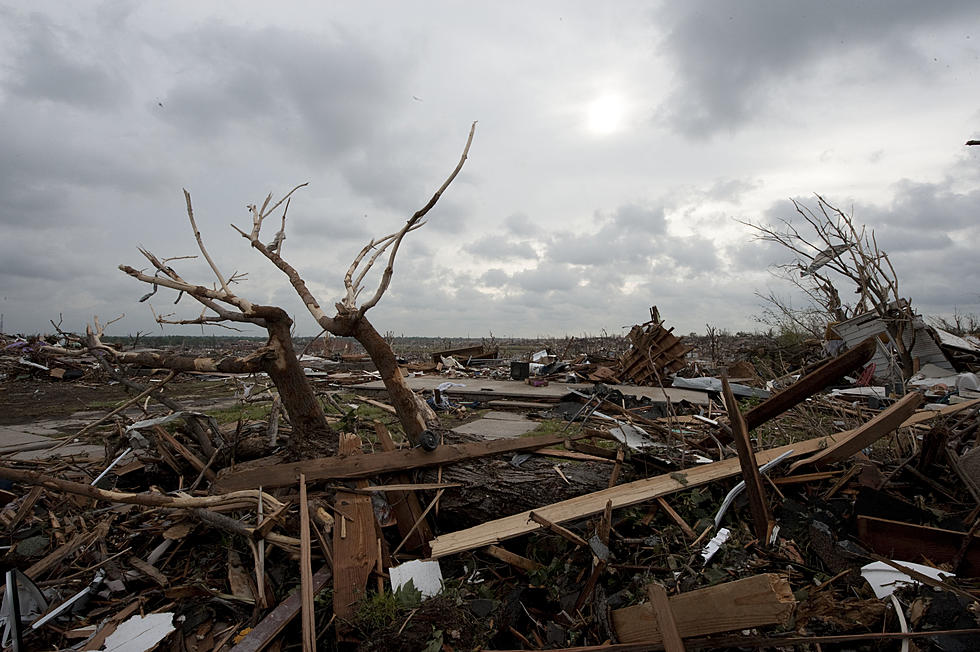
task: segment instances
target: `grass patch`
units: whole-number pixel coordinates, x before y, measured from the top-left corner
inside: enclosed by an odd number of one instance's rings
[[[520,436],[527,437],[545,435],[555,435],[561,433],[569,423],[560,419],[547,419],[540,422],[536,428]],[[572,427],[570,426],[565,432],[571,431]]]
[[[220,424],[237,423],[239,420],[244,421],[259,421],[268,419],[271,411],[272,403],[236,405],[229,407],[206,411],[207,415],[213,417]]]

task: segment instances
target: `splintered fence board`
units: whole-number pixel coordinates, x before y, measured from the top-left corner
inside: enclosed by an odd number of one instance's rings
[[[443,444],[432,452],[417,448],[373,453],[348,457],[337,456],[232,471],[220,474],[213,488],[220,493],[262,487],[275,488],[293,485],[299,474],[304,474],[308,482],[330,479],[347,479],[368,477],[382,474],[453,463],[498,454],[553,446],[574,439],[588,437],[588,432],[573,436],[545,435],[459,444]]]
[[[670,609],[681,637],[691,637],[787,622],[796,605],[788,580],[777,574],[762,574],[669,597]],[[611,611],[611,618],[619,641],[624,643],[645,642],[652,644],[663,644],[663,637],[651,602]]]
[[[577,497],[485,523],[466,529],[442,535],[430,541],[433,559],[494,544],[508,539],[539,530],[543,527],[529,518],[531,511],[554,523],[565,522],[604,512],[607,501],[612,501],[613,508],[621,508],[740,474],[741,470],[738,457],[698,466],[685,470],[643,479]],[[829,437],[820,437],[756,453],[757,462],[761,465],[788,451],[793,451],[792,457],[809,454],[833,443]]]

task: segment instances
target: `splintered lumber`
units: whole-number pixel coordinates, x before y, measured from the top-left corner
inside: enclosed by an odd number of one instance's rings
[[[302,598],[300,590],[292,593],[278,605],[229,652],[259,652],[267,647],[297,615],[301,609]],[[312,588],[315,595],[325,588],[331,577],[330,567],[324,566],[313,575]]]
[[[534,572],[542,569],[544,567],[539,563],[498,546],[492,545],[483,550],[488,554],[526,573]]]
[[[301,615],[303,652],[315,652],[315,628],[313,578],[311,559],[311,543],[309,509],[305,476],[299,475],[300,527],[301,550],[300,561],[301,593]]]
[[[669,597],[670,609],[680,636],[689,637],[787,622],[796,605],[788,580],[777,574],[762,574]],[[641,642],[663,644],[664,640],[652,602],[611,611],[611,617],[618,638],[622,643]]]
[[[608,500],[614,508],[629,506],[673,493],[737,475],[741,470],[738,458],[732,458],[684,470],[642,479],[490,521],[470,528],[438,536],[430,542],[433,559],[493,544],[541,529],[542,525],[530,520],[530,511],[554,523],[561,523],[604,512]],[[819,450],[833,441],[828,437],[820,437],[759,452],[756,456],[759,463],[763,464],[790,450],[793,458]]]
[[[797,462],[791,466],[791,471],[806,465],[812,465],[819,468],[845,460],[900,427],[903,423],[922,403],[923,395],[917,392],[912,392],[859,427],[832,437],[833,443],[823,450],[806,459]]]
[[[810,373],[800,378],[797,382],[782,390],[748,411],[743,415],[748,429],[752,430],[786,411],[825,388],[844,375],[865,364],[873,357],[877,344],[872,337],[822,365]],[[723,430],[715,433],[722,442],[727,443],[731,442],[731,435]]]
[[[772,514],[766,499],[762,478],[749,437],[749,432],[746,422],[739,410],[737,402],[726,375],[722,379],[724,401],[727,407],[733,437],[741,467],[751,514],[754,533],[761,545],[767,546],[773,526]]]
[[[966,409],[980,405],[980,398],[979,398],[955,404],[946,405],[937,410],[927,410],[914,414],[903,422],[901,427],[911,426],[921,424],[942,416],[950,416]]]
[[[548,447],[564,443],[568,440],[589,437],[589,433],[579,433],[569,437],[558,435],[545,435],[459,444],[444,444],[432,452],[419,448],[380,452],[348,458],[338,456],[280,464],[220,474],[214,486],[215,491],[222,493],[244,489],[254,489],[258,487],[275,488],[292,485],[299,474],[304,474],[309,482],[330,479],[343,479],[368,477],[380,474],[454,463],[504,453]]]
[[[567,529],[548,520],[533,511],[529,513],[529,519],[576,545],[583,547],[588,548],[589,544],[579,536]]]
[[[427,543],[434,536],[427,520],[421,518],[422,508],[417,496],[413,491],[392,491],[387,494],[388,501],[392,508],[400,536],[406,540],[405,546],[408,551],[416,551],[422,549],[427,554]],[[377,436],[383,450],[387,452],[392,452],[397,450],[395,445],[385,425],[379,421],[375,421],[374,425]],[[395,480],[400,483],[407,484],[413,481],[412,477],[407,472],[395,475]],[[418,524],[413,531],[413,525]]]
[[[54,568],[62,565],[65,559],[72,555],[78,550],[86,548],[107,535],[109,531],[109,521],[101,521],[92,531],[76,534],[73,538],[38,561],[25,570],[24,574],[35,581],[39,580],[43,575]]]
[[[663,586],[655,582],[647,585],[648,593],[653,614],[657,622],[658,629],[661,633],[664,647],[666,652],[684,652],[685,648],[674,617],[668,594]]]
[[[672,334],[673,328],[665,329],[660,321],[655,320],[641,325],[634,325],[627,337],[632,346],[620,360],[621,372],[620,377],[632,380],[638,384],[655,381],[665,373],[676,372],[684,366],[684,357],[693,348],[682,343],[682,339]]]
[[[334,586],[333,605],[334,615],[343,622],[351,621],[356,601],[365,595],[367,581],[378,560],[378,530],[370,495],[340,490],[335,494],[335,520],[333,545],[334,567]],[[344,434],[340,436],[339,453],[351,462],[362,457],[359,436],[351,434]],[[339,640],[346,640],[347,628],[338,626],[337,632]]]
[[[217,478],[216,474],[186,447],[162,427],[158,425],[153,427],[155,433],[164,440],[186,460],[187,460],[196,471],[203,474],[209,481],[213,482]]]
[[[687,522],[673,508],[663,497],[658,497],[657,502],[659,505],[667,514],[681,529],[686,537],[692,540],[697,539],[697,535]]]

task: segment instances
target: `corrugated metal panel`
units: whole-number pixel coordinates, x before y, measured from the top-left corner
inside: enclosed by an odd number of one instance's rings
[[[939,339],[943,346],[951,347],[973,352],[980,352],[980,349],[971,342],[939,328],[934,329]]]
[[[866,313],[835,325],[833,328],[845,343],[848,348],[853,348],[869,337],[875,337],[886,332],[884,324],[876,314]],[[879,340],[877,348],[870,362],[876,366],[876,375],[884,377],[891,375],[888,370],[892,363],[891,358],[884,344]]]
[[[951,372],[956,373],[954,368],[926,328],[916,329],[915,336],[915,341],[911,353],[913,358],[919,358],[920,365],[933,364]],[[907,334],[904,339],[907,345],[911,339]]]
[[[844,341],[849,349],[869,337],[873,337],[888,333],[885,325],[875,313],[865,313],[832,327]],[[951,372],[955,371],[951,364],[928,331],[928,327],[919,319],[915,320],[915,341],[911,352],[913,358],[919,358],[920,365],[934,364]],[[900,374],[897,363],[888,350],[888,346],[881,340],[871,361],[876,367],[875,375],[881,377]],[[912,341],[912,332],[908,331],[903,336],[904,344],[909,345]]]

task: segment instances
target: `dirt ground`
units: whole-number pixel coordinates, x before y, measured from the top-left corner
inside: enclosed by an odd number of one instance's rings
[[[16,425],[40,421],[61,420],[81,412],[92,412],[97,419],[99,413],[106,413],[136,393],[119,383],[114,384],[90,381],[85,378],[74,381],[62,381],[29,377],[21,377],[0,381],[0,425]],[[222,381],[178,380],[168,383],[165,394],[176,401],[197,405],[232,398],[235,386]],[[137,381],[148,382],[149,377]]]

